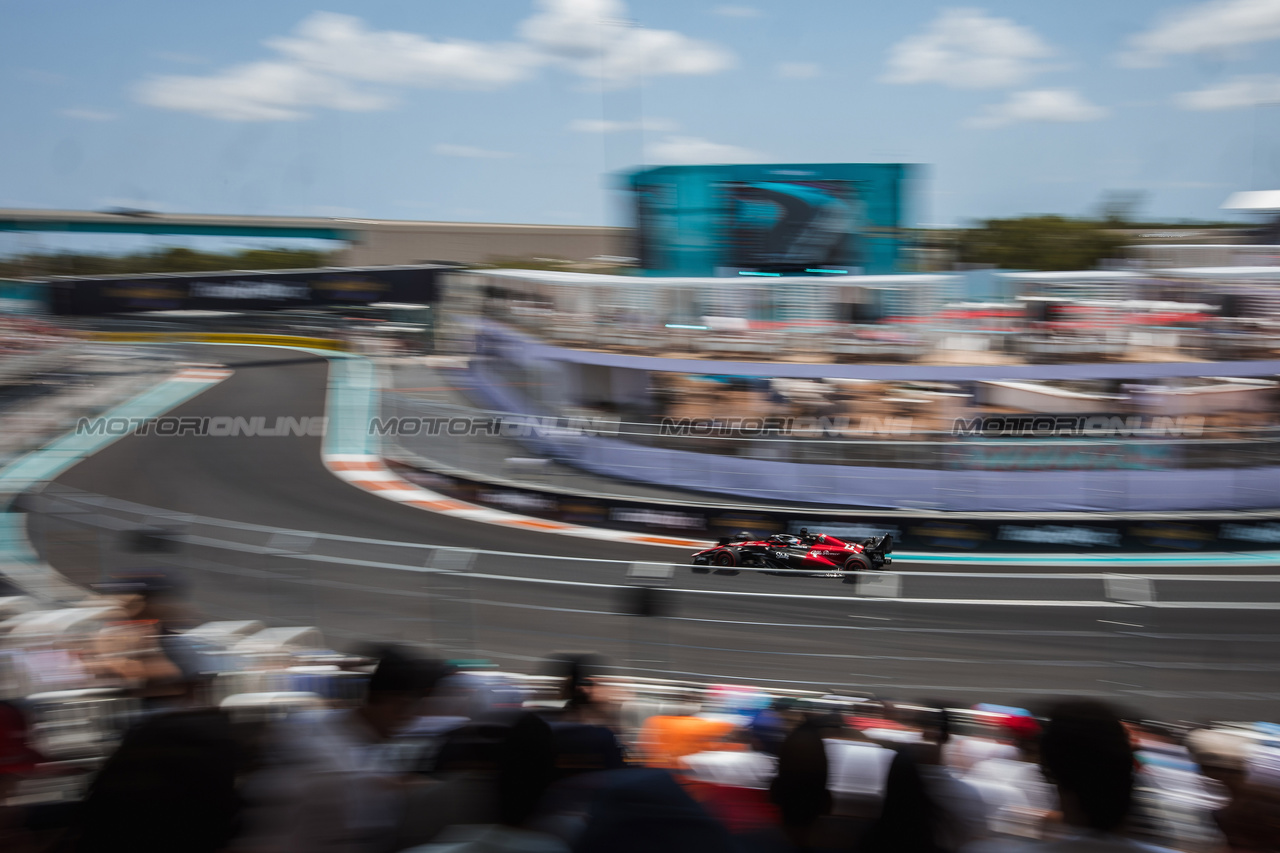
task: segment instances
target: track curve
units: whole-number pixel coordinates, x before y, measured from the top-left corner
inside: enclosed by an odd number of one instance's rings
[[[1103,694],[1162,717],[1280,717],[1280,631],[1271,609],[1160,609],[1097,601],[1035,600],[1036,585],[1004,602],[958,598],[932,603],[896,598],[857,598],[852,587],[828,580],[742,576],[725,578],[678,573],[669,596],[671,618],[620,617],[626,561],[679,562],[687,555],[678,549],[587,540],[459,520],[384,500],[342,482],[322,465],[320,437],[168,437],[129,435],[58,477],[57,485],[154,508],[247,526],[319,532],[339,537],[322,558],[243,550],[232,560],[226,546],[194,540],[170,558],[192,573],[197,601],[212,618],[263,618],[276,623],[312,622],[341,644],[358,638],[426,641],[462,649],[523,669],[546,653],[566,646],[597,649],[639,675],[752,680],[775,685],[966,701],[1029,701],[1064,694]],[[235,375],[170,413],[177,416],[310,417],[324,414],[328,366],[323,357],[272,348],[208,346],[201,356],[232,366]],[[416,543],[487,550],[469,576],[422,574],[424,556],[399,546]],[[34,513],[27,526],[48,560],[69,576],[83,575],[85,554],[62,548],[56,522]],[[550,554],[564,559],[531,561],[515,554]]]

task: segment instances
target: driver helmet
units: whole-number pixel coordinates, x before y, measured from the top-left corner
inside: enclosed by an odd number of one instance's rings
[[[754,538],[753,534],[744,530],[734,534],[733,539],[741,541],[748,541]]]

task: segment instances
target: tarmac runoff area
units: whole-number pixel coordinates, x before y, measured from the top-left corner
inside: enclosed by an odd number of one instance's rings
[[[550,650],[597,649],[634,674],[966,701],[1031,701],[1065,695],[1104,695],[1162,718],[1274,718],[1280,710],[1279,579],[1272,554],[1226,577],[1200,555],[1171,574],[1166,560],[1085,565],[1071,554],[1032,566],[972,554],[930,563],[916,555],[897,555],[893,571],[850,586],[831,579],[694,575],[684,566],[689,546],[578,535],[491,521],[486,508],[420,506],[436,499],[395,495],[399,485],[362,490],[355,483],[392,483],[382,478],[339,477],[325,465],[371,455],[363,419],[376,399],[371,364],[361,359],[280,348],[209,346],[205,358],[234,372],[194,395],[136,405],[124,417],[330,417],[327,436],[126,436],[89,448],[64,447],[44,502],[33,504],[26,527],[38,553],[75,582],[93,580],[104,570],[85,531],[125,530],[166,520],[180,549],[161,556],[115,552],[104,562],[177,565],[191,577],[193,597],[210,618],[262,618],[273,624],[316,624],[336,646],[378,639],[420,642],[524,670]],[[645,573],[663,592],[659,619],[619,615]]]

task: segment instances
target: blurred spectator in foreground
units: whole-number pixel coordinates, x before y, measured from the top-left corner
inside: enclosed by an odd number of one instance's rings
[[[1065,832],[1061,837],[1043,841],[1013,842],[979,842],[966,848],[966,853],[1000,850],[1004,853],[1152,853],[1166,850],[1133,840],[1122,834],[1134,800],[1135,759],[1128,732],[1116,714],[1104,704],[1087,700],[1064,702],[1051,711],[1040,742],[1041,764],[1047,777],[1057,788]]]
[[[562,778],[580,773],[617,769],[625,765],[625,750],[618,737],[620,726],[620,707],[611,687],[598,680],[605,666],[604,659],[596,655],[563,653],[550,656],[547,662],[548,673],[561,678],[560,697],[564,703],[562,710],[547,713],[555,740],[557,777]]]
[[[907,850],[911,853],[949,853],[988,835],[988,806],[975,787],[957,777],[950,768],[942,764],[943,751],[950,739],[950,717],[944,709],[925,706],[902,710],[920,736],[915,742],[900,738],[885,781],[882,811],[865,835],[860,848],[876,853]]]
[[[27,809],[20,806],[6,804],[10,797],[14,796],[23,780],[36,773],[39,765],[46,759],[29,745],[30,727],[26,716],[19,707],[8,702],[0,702],[0,850],[18,853],[38,849],[36,836],[29,831]]]
[[[1273,787],[1250,782],[1241,787],[1228,805],[1218,813],[1218,822],[1226,838],[1228,849],[1234,853],[1275,853],[1280,850],[1280,791]]]
[[[739,853],[729,833],[691,797],[668,771],[657,769],[627,769],[600,774],[599,785],[588,809],[585,829],[574,845],[574,853]]]
[[[1148,721],[1141,723],[1129,721],[1129,725],[1138,769],[1135,776],[1135,801],[1127,826],[1129,833],[1138,839],[1190,853],[1216,853],[1222,849],[1224,840],[1213,815],[1225,802],[1222,788],[1202,774],[1185,744],[1180,730]]]
[[[944,829],[947,819],[946,813],[931,794],[918,765],[908,749],[895,754],[890,766],[884,789],[883,803],[879,817],[874,821],[857,847],[858,853],[953,853],[954,849],[943,844]]]
[[[242,805],[237,788],[242,773],[249,765],[247,742],[224,711],[213,709],[194,709],[154,715],[130,731],[96,777],[84,801],[65,850],[83,853],[211,853],[224,850],[240,829]]]
[[[186,585],[176,573],[161,570],[124,573],[95,587],[99,592],[116,597],[131,616],[129,621],[120,623],[99,636],[99,666],[102,671],[128,685],[149,710],[161,710],[188,703],[188,688],[200,681],[202,666],[200,651],[213,647],[183,633],[199,621],[186,599]]]
[[[1030,726],[1035,723],[1029,712],[1019,708],[986,704],[980,704],[974,709],[992,716],[992,730],[988,736],[956,735],[948,739],[942,750],[947,765],[963,774],[968,774],[977,764],[990,759],[1002,759],[1017,761],[1024,758],[1022,747],[1027,745]],[[1032,740],[1040,733],[1036,725]]]
[[[781,813],[771,798],[770,788],[776,777],[778,758],[753,747],[757,740],[748,727],[739,727],[730,732],[724,739],[706,744],[707,749],[681,756],[677,762],[681,769],[679,777],[685,788],[702,806],[730,832],[743,850],[774,850],[788,847],[781,826]],[[723,721],[705,720],[711,724],[723,724]]]
[[[783,743],[778,756],[778,770],[770,789],[771,799],[778,808],[783,828],[795,850],[807,851],[816,849],[816,829],[819,819],[831,812],[832,797],[828,789],[829,766],[821,727],[814,722],[806,722],[792,731]]]
[[[989,827],[993,834],[1038,838],[1045,820],[1058,809],[1056,792],[1046,779],[1039,763],[1040,726],[1034,718],[1026,714],[1011,713],[997,719],[996,725],[1000,742],[1014,746],[1014,753],[1002,752],[975,762],[963,776],[964,781],[975,788],[990,807]],[[976,754],[970,746],[968,754]]]
[[[904,744],[900,749],[911,754],[932,800],[940,809],[940,819],[935,827],[938,842],[944,849],[955,850],[989,835],[990,814],[991,809],[976,787],[958,777],[943,761],[944,751],[951,739],[951,720],[949,712],[941,704],[917,709],[913,720],[921,732],[921,742],[913,744]]]
[[[254,804],[250,832],[237,849],[291,853],[361,853],[395,849],[413,789],[422,777],[407,773],[388,743],[415,720],[420,702],[448,671],[442,663],[417,657],[396,647],[383,649],[363,703],[354,709],[299,713],[280,723],[270,737],[271,765],[258,774],[247,791]]]
[[[731,722],[709,719],[689,714],[685,715],[655,715],[644,722],[639,739],[639,748],[642,760],[646,766],[673,770],[682,768],[684,757],[713,751],[724,747],[727,738],[733,737],[736,727]]]
[[[484,783],[489,789],[486,798],[493,806],[493,823],[479,825],[456,823],[448,827],[430,844],[413,848],[411,853],[568,853],[568,847],[554,836],[533,830],[529,827],[554,776],[555,742],[549,725],[533,713],[520,713],[506,729],[484,772]],[[444,804],[428,796],[418,804],[425,809]]]
[[[1226,802],[1213,813],[1214,820],[1226,839],[1228,849],[1236,853],[1269,853],[1280,849],[1280,792],[1265,779],[1255,780],[1249,772],[1250,743],[1245,736],[1228,731],[1198,730],[1188,737],[1187,745],[1204,775],[1220,785]]]

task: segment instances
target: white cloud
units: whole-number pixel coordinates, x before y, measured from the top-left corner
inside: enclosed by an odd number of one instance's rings
[[[668,119],[652,118],[642,121],[621,121],[594,119],[577,119],[570,123],[569,127],[571,131],[586,133],[612,133],[642,130],[647,131],[670,132],[678,128],[677,123]]]
[[[357,17],[317,11],[303,19],[292,34],[266,40],[274,58],[230,67],[206,76],[164,75],[141,82],[135,95],[146,104],[228,120],[248,121],[291,120],[307,117],[313,109],[361,110],[386,109],[394,100],[378,86],[444,89],[495,89],[529,78],[544,66],[562,67],[586,79],[610,86],[633,85],[653,76],[709,74],[731,66],[733,57],[721,47],[668,30],[642,28],[625,19],[627,9],[622,0],[538,0],[535,13],[519,24],[517,39],[501,42],[434,39],[416,33],[371,29]]]
[[[649,146],[648,157],[655,162],[670,164],[721,164],[759,162],[764,158],[758,153],[742,147],[718,143],[695,137],[669,136]]]
[[[68,108],[60,111],[60,114],[66,117],[79,120],[100,122],[111,121],[117,118],[116,114],[98,110],[78,108]]]
[[[522,23],[518,30],[526,42],[549,62],[562,66],[584,78],[611,86],[634,84],[646,78],[663,75],[700,75],[724,70],[732,65],[732,55],[717,45],[688,37],[674,31],[639,27],[626,18],[626,5],[620,0],[540,0],[540,11]]]
[[[368,82],[428,88],[491,88],[515,82],[528,76],[539,59],[524,45],[500,43],[486,44],[457,40],[437,41],[409,32],[369,30],[359,18],[320,11],[303,20],[294,35],[267,40],[266,44],[294,63],[318,73]]]
[[[1225,50],[1244,45],[1280,39],[1280,0],[1212,0],[1165,14],[1155,26],[1131,38],[1128,51],[1120,57],[1124,64],[1141,67],[1158,65],[1168,56]]]
[[[952,8],[943,11],[924,32],[904,39],[892,47],[883,81],[897,84],[938,83],[954,88],[994,88],[1018,85],[1043,69],[1038,61],[1051,56],[1054,52],[1034,31],[1005,18],[989,16],[982,9]]]
[[[1280,103],[1280,75],[1264,74],[1234,77],[1221,83],[1199,90],[1181,93],[1174,98],[1181,108],[1191,110],[1217,110],[1247,108],[1259,105]]]
[[[1012,93],[1005,103],[987,106],[982,114],[970,120],[969,125],[977,127],[993,127],[1022,122],[1082,122],[1098,120],[1107,115],[1107,110],[1090,103],[1073,89],[1043,89]]]
[[[233,121],[263,121],[300,119],[308,115],[306,108],[319,107],[350,111],[384,110],[391,104],[391,99],[382,94],[357,90],[344,80],[285,62],[259,62],[232,67],[212,76],[164,76],[145,81],[137,88],[137,96],[143,103],[169,109],[192,112],[214,118]]]
[[[713,13],[724,17],[745,18],[754,18],[762,16],[762,12],[758,9],[752,7],[736,5],[721,5],[716,7],[712,11]]]
[[[820,68],[816,63],[808,62],[782,62],[777,65],[777,73],[779,77],[786,79],[811,79],[820,76]]]
[[[445,156],[480,159],[503,159],[512,157],[513,153],[486,149],[472,146],[442,143],[432,147],[435,154]]]

